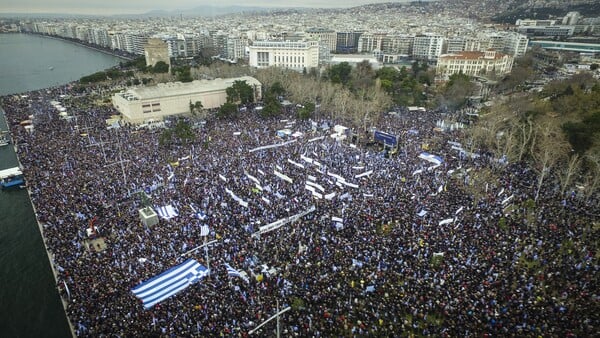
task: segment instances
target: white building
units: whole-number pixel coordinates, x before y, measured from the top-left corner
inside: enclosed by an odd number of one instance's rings
[[[452,54],[441,55],[438,59],[436,67],[436,78],[441,81],[447,80],[451,75],[461,73],[470,76],[482,76],[494,74],[501,75],[509,73],[512,69],[514,57],[491,50],[483,52],[468,51]]]
[[[364,33],[359,37],[358,42],[358,53],[370,53],[376,50],[382,50],[384,41],[388,35],[385,33]]]
[[[333,52],[336,50],[337,38],[337,33],[333,30],[322,28],[310,28],[305,31],[306,35],[310,38],[314,40],[318,40],[322,45],[327,47],[329,52]]]
[[[226,57],[231,60],[246,59],[247,55],[246,56],[246,52],[248,45],[248,39],[245,38],[245,36],[235,37],[229,36],[227,39],[227,53]]]
[[[303,71],[318,67],[319,63],[319,41],[255,41],[249,48],[249,65],[253,67],[262,68],[273,66],[292,69],[298,71]]]
[[[345,62],[349,64],[353,67],[362,62],[366,61],[370,64],[372,68],[376,70],[380,68],[380,65],[377,58],[372,55],[366,54],[336,54],[332,56],[332,57],[329,63],[332,65],[336,65]]]
[[[420,60],[435,61],[439,56],[443,54],[444,49],[445,39],[443,36],[435,34],[425,34],[423,35],[419,35],[414,38],[413,49],[413,58]]]
[[[254,88],[255,100],[261,99],[261,83],[253,77],[246,76],[237,78],[202,80],[185,83],[178,82],[164,83],[152,86],[132,88],[116,94],[112,98],[113,105],[122,115],[125,121],[135,124],[161,120],[166,116],[186,114],[190,114],[190,104],[200,101],[205,109],[217,108],[227,101],[226,89],[232,86],[236,80],[244,81]]]
[[[516,58],[523,56],[527,51],[529,40],[525,35],[514,32],[506,33],[504,41],[504,47],[502,51],[507,54],[511,55]]]

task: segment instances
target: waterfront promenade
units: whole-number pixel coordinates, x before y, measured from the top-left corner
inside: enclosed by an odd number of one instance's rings
[[[600,323],[593,315],[597,297],[597,220],[590,212],[590,205],[597,205],[597,196],[585,201],[575,194],[557,196],[553,185],[545,186],[531,210],[535,172],[520,163],[501,164],[484,150],[477,158],[463,157],[448,142],[461,142],[461,130],[436,131],[436,121],[455,119],[460,112],[430,111],[424,114],[400,110],[401,118],[381,119],[376,128],[400,137],[401,147],[395,157],[387,158],[365,143],[336,142],[322,126],[336,121],[316,121],[317,129],[308,121],[295,120],[293,108],[286,117],[264,120],[250,114],[233,121],[209,120],[204,128],[194,129],[195,141],[186,143],[173,138],[169,144],[159,144],[160,130],[141,130],[125,125],[118,129],[108,128],[104,120],[116,112],[111,106],[97,106],[95,98],[111,91],[112,87],[90,86],[81,94],[69,93],[67,86],[7,98],[4,102],[11,131],[16,142],[38,219],[57,270],[57,281],[76,335],[86,337],[114,334],[121,336],[244,336],[276,311],[276,303],[293,308],[280,317],[283,336],[393,336],[403,334],[450,336],[481,335],[519,335],[592,336]],[[218,241],[209,251],[211,275],[146,311],[130,289],[182,261],[181,254],[205,242],[199,231],[202,224],[210,227],[209,239]],[[179,215],[150,228],[140,224],[138,211],[144,201],[133,191],[146,191],[154,208],[171,205]],[[316,210],[301,220],[259,237],[252,235],[261,226],[309,209],[313,204]],[[486,183],[485,194],[475,196],[469,184],[484,170],[494,170],[500,179]],[[292,143],[260,151],[249,150],[283,142],[275,133],[286,126],[302,134]],[[106,251],[91,251],[86,247],[91,219],[106,244]],[[78,118],[62,119],[49,102],[65,95],[60,102]],[[249,274],[249,282],[228,276],[224,263]],[[29,134],[19,124],[33,112],[35,131]],[[442,160],[436,165],[424,159],[422,144],[428,143],[428,152]],[[207,266],[205,252],[194,252],[189,256]],[[507,198],[513,207],[506,213]]]

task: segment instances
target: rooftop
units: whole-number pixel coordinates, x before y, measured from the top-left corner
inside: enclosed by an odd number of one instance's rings
[[[211,80],[197,80],[185,83],[177,82],[161,83],[155,86],[140,87],[128,89],[128,90],[118,94],[121,96],[130,101],[158,98],[169,96],[189,95],[200,92],[221,91],[231,87],[236,80],[245,81],[250,85],[260,85],[260,82],[254,78],[249,76],[244,76],[237,78],[229,78],[225,79],[219,78]]]
[[[456,60],[460,59],[467,60],[490,59],[497,59],[495,60],[501,59],[507,55],[505,54],[493,51],[482,52],[476,51],[464,51],[451,54],[445,54],[438,57],[441,59],[454,59]]]

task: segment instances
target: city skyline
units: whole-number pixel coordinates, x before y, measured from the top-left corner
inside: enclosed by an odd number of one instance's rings
[[[285,2],[274,0],[254,0],[243,2],[236,0],[223,0],[217,3],[207,0],[173,0],[168,2],[152,0],[131,0],[126,2],[111,0],[95,0],[89,1],[65,0],[53,0],[41,2],[37,0],[8,0],[2,6],[0,13],[52,13],[90,15],[143,14],[152,11],[183,11],[205,6],[210,7],[226,7],[230,6],[286,8],[296,7],[315,8],[343,8],[375,3],[397,2],[404,3],[411,0],[332,0],[325,2],[317,0],[292,0]]]

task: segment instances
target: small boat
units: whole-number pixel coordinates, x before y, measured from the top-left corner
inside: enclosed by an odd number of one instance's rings
[[[48,68],[49,70],[53,70],[55,68],[53,66],[49,66]]]

